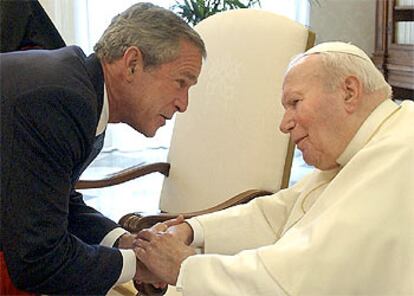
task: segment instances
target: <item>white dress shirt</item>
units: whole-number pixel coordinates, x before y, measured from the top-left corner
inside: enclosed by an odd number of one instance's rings
[[[134,251],[125,249],[120,249],[123,259],[123,265],[121,273],[115,285],[127,282],[133,279],[136,272],[136,257]],[[104,86],[104,99],[103,106],[96,132],[96,136],[102,134],[105,130],[107,126],[109,119],[109,105],[107,93],[105,84]],[[110,247],[112,247],[118,238],[124,234],[129,232],[120,227],[114,229],[105,236],[99,245]]]

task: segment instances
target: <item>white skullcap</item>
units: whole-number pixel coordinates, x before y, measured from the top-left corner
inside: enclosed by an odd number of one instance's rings
[[[305,55],[305,56],[317,53],[330,52],[335,52],[353,55],[359,57],[372,63],[372,62],[368,55],[362,50],[356,46],[349,43],[339,42],[340,41],[337,41],[333,42],[327,42],[319,44],[311,48],[303,54]]]

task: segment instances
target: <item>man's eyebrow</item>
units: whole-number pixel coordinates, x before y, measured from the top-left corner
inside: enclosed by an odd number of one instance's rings
[[[191,73],[187,71],[185,71],[181,73],[183,75],[188,79],[192,81],[190,82],[197,83],[197,77]]]
[[[292,100],[292,98],[297,96],[298,94],[298,92],[294,90],[292,91],[287,91],[282,95],[281,102],[282,106],[285,108],[289,105]]]

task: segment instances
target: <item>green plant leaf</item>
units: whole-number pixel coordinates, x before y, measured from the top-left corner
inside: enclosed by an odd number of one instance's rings
[[[241,0],[176,0],[175,4],[170,8],[174,11],[190,24],[195,25],[202,20],[216,13],[232,9],[248,8],[257,7],[261,7],[261,3],[260,0],[249,0],[245,1]],[[311,4],[309,5],[316,4],[320,5],[320,0],[306,0]]]

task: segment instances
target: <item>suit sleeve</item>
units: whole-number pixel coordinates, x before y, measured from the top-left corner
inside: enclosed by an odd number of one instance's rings
[[[87,243],[87,232],[92,234],[96,231],[92,223],[83,231],[77,231],[75,235],[69,231],[73,225],[74,216],[70,213],[73,207],[70,197],[72,188],[71,179],[72,169],[84,159],[95,123],[96,108],[77,93],[64,89],[39,89],[23,95],[15,100],[2,119],[8,126],[9,151],[6,163],[1,165],[8,171],[2,173],[2,204],[1,209],[2,245],[10,275],[16,286],[21,289],[43,294],[87,294],[92,295],[105,294],[118,279],[122,268],[122,256],[119,250],[97,245],[94,237]],[[85,214],[85,206],[78,214]],[[106,231],[98,228],[100,233]]]
[[[93,208],[85,204],[82,194],[74,190],[71,191],[69,204],[68,229],[69,232],[88,244],[100,244],[105,236],[114,229],[121,226],[105,216]]]

